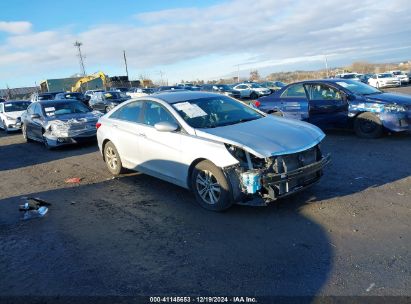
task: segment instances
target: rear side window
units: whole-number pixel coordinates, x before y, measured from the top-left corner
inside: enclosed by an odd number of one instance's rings
[[[292,97],[299,98],[306,98],[306,92],[305,92],[303,84],[297,84],[289,87],[282,93],[281,97],[289,97],[294,98]]]
[[[111,118],[127,121],[132,122],[139,122],[139,119],[142,108],[143,103],[140,101],[138,102],[132,102],[127,104],[119,109],[113,113],[110,117]]]

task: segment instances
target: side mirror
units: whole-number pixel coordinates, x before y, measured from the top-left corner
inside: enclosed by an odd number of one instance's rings
[[[160,132],[173,132],[177,130],[178,129],[178,125],[176,123],[166,122],[168,121],[165,121],[157,123],[154,126],[155,129]]]
[[[31,119],[39,119],[40,117],[40,115],[38,114],[32,114],[30,115]]]

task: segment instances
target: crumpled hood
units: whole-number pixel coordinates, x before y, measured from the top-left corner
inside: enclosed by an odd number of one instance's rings
[[[388,103],[390,104],[395,103],[401,105],[411,105],[411,96],[409,95],[397,93],[384,93],[383,91],[383,93],[364,96],[367,101],[376,101],[380,103]]]
[[[84,113],[67,114],[65,115],[53,116],[49,117],[49,121],[57,120],[65,122],[71,120],[76,120],[84,122],[97,122],[97,121],[102,115],[103,114],[96,111],[92,111],[94,112]]]
[[[26,111],[15,111],[11,112],[6,112],[4,113],[5,115],[14,119],[17,119],[18,117],[22,117],[20,116]]]
[[[258,157],[262,158],[299,152],[311,148],[320,142],[325,136],[323,132],[315,126],[301,121],[272,116],[268,116],[263,118],[233,125],[204,129],[196,129],[197,136],[224,143],[231,144],[244,149]]]

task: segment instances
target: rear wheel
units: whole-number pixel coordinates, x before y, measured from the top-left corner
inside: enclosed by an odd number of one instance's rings
[[[124,172],[124,167],[123,169],[122,164],[120,156],[116,148],[112,142],[108,142],[104,147],[104,159],[106,163],[107,167],[112,174],[116,176]]]
[[[230,207],[233,203],[231,190],[228,181],[220,168],[219,168],[209,161],[202,161],[196,165],[192,173],[191,182],[191,187],[194,194],[199,205],[206,209],[214,211],[222,211]]]
[[[359,115],[355,118],[354,125],[354,129],[356,133],[359,137],[366,138],[377,138],[381,136],[383,131],[383,126],[381,121],[378,117],[371,113],[367,112],[366,112]]]

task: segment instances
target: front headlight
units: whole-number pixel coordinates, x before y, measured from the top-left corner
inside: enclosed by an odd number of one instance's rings
[[[404,112],[408,110],[403,106],[396,104],[388,104],[384,106],[384,108],[386,111],[393,112]]]
[[[6,120],[8,121],[12,121],[12,122],[16,121],[16,119],[12,117],[5,115]]]

